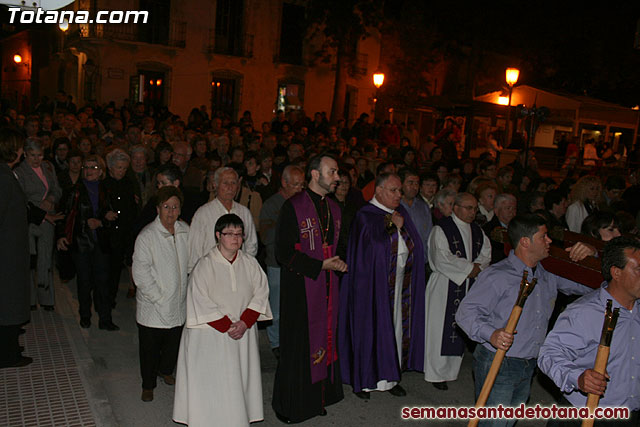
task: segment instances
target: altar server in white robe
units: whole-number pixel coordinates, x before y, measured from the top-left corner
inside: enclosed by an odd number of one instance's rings
[[[216,194],[216,198],[200,207],[195,213],[191,223],[189,238],[189,254],[188,273],[192,271],[197,262],[215,246],[217,241],[213,232],[214,226],[219,218],[226,214],[235,214],[244,222],[243,253],[256,257],[258,250],[258,241],[254,222],[250,211],[244,206],[234,201],[239,188],[239,176],[233,168],[227,167],[217,169],[214,175],[214,190]]]
[[[461,330],[455,324],[455,313],[460,302],[480,271],[489,265],[491,258],[491,248],[490,241],[479,226],[473,222],[478,208],[478,203],[474,196],[468,193],[460,193],[456,196],[452,215],[441,219],[430,234],[428,259],[433,272],[427,282],[426,297],[425,359],[424,368],[425,380],[432,383],[437,389],[444,390],[449,389],[446,382],[457,380],[465,345]]]
[[[191,275],[187,295],[187,319],[180,346],[176,379],[173,419],[177,422],[195,426],[240,426],[263,420],[262,384],[256,320],[268,320],[272,318],[268,300],[268,285],[266,276],[254,257],[240,251],[243,242],[244,226],[242,221],[236,214],[226,214],[219,218],[215,226],[215,234],[218,244],[198,262]]]

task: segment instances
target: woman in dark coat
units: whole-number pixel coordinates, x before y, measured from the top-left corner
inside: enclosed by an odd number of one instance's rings
[[[61,203],[67,216],[66,221],[57,228],[57,246],[59,250],[71,250],[76,269],[80,319],[80,327],[89,328],[91,324],[91,300],[99,316],[99,328],[111,331],[120,329],[112,322],[110,292],[108,283],[109,259],[110,248],[107,230],[112,227],[117,215],[108,204],[105,186],[102,182],[106,167],[104,161],[98,155],[88,155],[83,162],[83,178],[71,191],[64,195]]]
[[[116,298],[123,266],[131,267],[131,259],[133,252],[133,229],[135,221],[139,213],[139,203],[143,202],[136,197],[133,183],[126,175],[130,162],[130,157],[122,150],[117,148],[106,154],[106,160],[108,171],[103,183],[109,208],[116,213],[116,217],[113,221],[113,226],[106,231],[109,237],[110,251],[109,281],[110,295],[110,302],[113,308],[116,303]],[[133,297],[135,293],[133,286],[129,287],[128,297]]]
[[[18,163],[22,154],[24,139],[18,131],[0,128],[0,201],[0,235],[4,241],[0,248],[0,270],[4,276],[0,284],[0,368],[25,366],[32,362],[31,358],[22,355],[19,346],[18,337],[21,325],[30,320],[30,290],[28,283],[30,275],[29,268],[28,222],[27,201],[19,183],[12,171],[12,167]]]

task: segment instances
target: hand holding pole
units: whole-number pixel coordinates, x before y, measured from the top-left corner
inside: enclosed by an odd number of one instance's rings
[[[527,298],[533,290],[538,280],[535,278],[530,282],[527,281],[528,271],[525,270],[522,277],[519,294],[504,331],[513,334],[515,330]],[[489,371],[477,400],[475,408],[483,407],[487,401],[503,360],[506,354],[506,350],[502,349],[497,349]],[[479,422],[479,418],[473,418],[468,422],[468,427],[476,427]]]
[[[601,337],[596,356],[594,367],[594,371],[604,375],[605,374],[609,356],[612,337],[617,321],[619,313],[619,308],[617,308],[612,311],[612,300],[608,299],[607,301]],[[588,393],[587,405],[590,414],[593,414],[598,405],[600,397],[599,395],[592,393]],[[590,427],[594,425],[595,418],[587,418],[582,420],[582,427]]]

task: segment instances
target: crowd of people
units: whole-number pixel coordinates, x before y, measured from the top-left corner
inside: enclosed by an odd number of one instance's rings
[[[506,351],[505,369],[501,369],[488,404],[514,406],[527,401],[536,363],[566,395],[565,405],[585,406],[585,393],[605,394],[603,404],[630,408],[636,423],[640,406],[640,382],[627,380],[640,374],[640,364],[627,356],[638,352],[638,342],[627,339],[640,331],[638,298],[640,185],[635,169],[628,174],[570,164],[562,181],[540,175],[534,150],[521,150],[511,164],[500,163],[501,148],[488,150],[476,158],[461,158],[452,125],[428,141],[422,141],[414,124],[374,123],[363,113],[350,129],[343,120],[331,125],[323,112],[307,118],[303,111],[278,112],[271,122],[255,123],[249,110],[237,121],[194,107],[185,122],[165,109],[89,105],[79,109],[59,92],[54,103],[39,103],[34,113],[23,116],[8,108],[0,134],[0,232],[7,242],[0,250],[6,279],[0,294],[0,367],[24,366],[32,362],[17,342],[30,310],[55,310],[54,269],[64,283],[76,279],[80,328],[91,328],[92,310],[97,313],[99,330],[118,331],[111,315],[124,269],[128,298],[136,298],[143,401],[151,401],[158,377],[176,388],[173,420],[191,425],[241,425],[264,419],[256,322],[266,321],[268,339],[277,363],[272,406],[279,420],[290,424],[326,414],[327,407],[344,399],[343,384],[350,385],[357,398],[369,400],[376,391],[403,397],[402,371],[423,371],[425,380],[441,393],[457,378],[465,351],[472,349],[477,396],[497,348]],[[552,244],[561,246],[564,229],[608,243],[603,253],[581,241],[566,249],[573,261],[593,256],[602,259],[603,287],[596,291],[547,271],[541,264]],[[614,335],[607,378],[591,369],[598,342],[596,315],[587,319],[581,306],[594,312],[607,297],[620,309],[625,338]],[[539,282],[521,321],[527,325],[514,335],[504,330],[524,270]],[[558,291],[585,296],[569,306],[546,336]],[[480,425],[512,425],[515,420],[491,420]]]

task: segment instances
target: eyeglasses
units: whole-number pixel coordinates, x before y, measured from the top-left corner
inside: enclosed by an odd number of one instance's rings
[[[96,165],[92,166],[90,166],[84,165],[86,166],[82,166],[82,169],[92,170],[96,170],[100,169],[100,167]]]
[[[161,208],[168,210],[179,210],[180,208],[180,206],[174,205],[172,206],[165,204],[161,206],[163,207]]]
[[[239,238],[243,238],[243,233],[241,233],[221,232],[221,236],[222,235],[226,237],[229,236]]]

